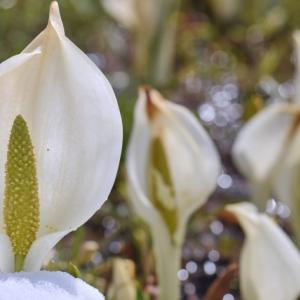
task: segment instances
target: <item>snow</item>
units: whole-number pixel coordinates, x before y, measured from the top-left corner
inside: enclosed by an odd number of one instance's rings
[[[76,279],[67,273],[59,272],[53,272],[41,271],[31,273],[27,272],[13,273],[0,273],[0,300],[104,300],[104,298],[97,290],[80,279]]]

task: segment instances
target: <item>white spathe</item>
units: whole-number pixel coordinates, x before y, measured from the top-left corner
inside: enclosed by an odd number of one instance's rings
[[[265,182],[269,180],[276,168],[283,154],[283,151],[286,146],[291,128],[297,115],[293,110],[297,108],[288,104],[274,104],[263,110],[251,119],[241,130],[235,142],[233,149],[233,156],[237,165],[243,174],[251,181]]]
[[[253,200],[262,208],[267,200],[273,192],[292,207],[293,205],[293,189],[286,185],[289,182],[283,178],[289,175],[287,173],[289,169],[299,163],[300,156],[290,156],[291,152],[297,146],[296,141],[296,136],[300,133],[297,122],[300,115],[300,107],[294,104],[281,103],[272,105],[264,109],[251,119],[240,131],[233,146],[232,152],[235,163],[240,171],[246,178],[249,182],[252,192]]]
[[[18,273],[0,273],[0,300],[54,300],[104,300],[104,296],[100,294],[98,290],[79,279],[73,277],[67,273],[59,272],[51,272],[42,271],[29,273],[24,272]]]
[[[71,231],[76,229],[95,213],[107,198],[114,182],[119,162],[122,140],[122,124],[116,98],[110,85],[104,76],[82,51],[77,48],[65,35],[57,2],[51,4],[48,26],[26,48],[23,52],[0,64],[0,192],[1,196],[0,201],[0,271],[11,272],[14,267],[14,257],[10,241],[4,230],[3,207],[5,168],[8,141],[13,122],[17,115],[22,115],[28,126],[35,153],[39,191],[40,213],[40,225],[36,240],[33,244],[25,260],[24,270],[29,271],[38,270],[49,251],[61,238]]]
[[[298,250],[287,235],[284,232],[268,215],[258,212],[255,206],[249,203],[239,203],[226,206],[226,209],[235,215],[244,231],[246,236],[240,258],[240,270],[241,292],[244,300],[264,300],[268,299],[277,300],[294,300],[300,295],[300,255]]]
[[[279,103],[268,106],[256,115],[242,128],[237,137],[232,150],[233,158],[237,166],[241,172],[248,180],[253,190],[253,198],[261,208],[272,192],[282,201],[288,203],[293,212],[299,211],[300,203],[300,190],[298,193],[298,181],[300,173],[300,105],[299,101],[300,97],[298,89],[296,88],[296,95],[291,103]],[[298,69],[297,73],[299,73],[300,55],[300,33],[296,32],[294,36],[296,44],[296,48],[298,61]],[[299,86],[299,74],[296,77],[296,87]]]
[[[137,30],[144,23],[144,29],[149,35],[149,29],[152,28],[157,21],[157,18],[160,12],[159,9],[161,5],[157,0],[142,0],[144,1],[136,0],[124,0],[120,1],[116,0],[99,0],[107,12],[117,21],[123,26],[131,30]]]
[[[161,136],[167,159],[175,191],[175,197],[169,205],[175,207],[178,211],[178,217],[179,225],[175,236],[176,241],[176,236],[180,239],[182,229],[192,213],[206,202],[210,194],[214,191],[218,174],[220,170],[220,162],[218,153],[212,141],[206,132],[192,113],[182,106],[170,102],[166,100],[156,91],[151,89],[147,92],[141,88],[135,110],[133,131],[130,140],[127,155],[127,166],[128,180],[131,198],[139,214],[152,226],[165,228],[164,222],[149,198],[147,182],[149,149],[151,141],[154,136]],[[157,116],[152,120],[147,116],[147,101],[152,101],[151,105],[155,106]],[[148,96],[151,100],[147,99]]]
[[[176,274],[180,266],[180,251],[184,236],[187,222],[192,213],[206,202],[210,194],[214,191],[218,174],[220,170],[220,162],[218,153],[211,139],[192,113],[183,107],[165,100],[157,91],[147,88],[141,88],[135,111],[133,129],[128,147],[126,164],[130,198],[138,214],[147,222],[151,229],[156,257],[156,263],[161,289],[161,299],[176,299],[178,295]],[[170,236],[170,231],[162,214],[154,205],[149,192],[149,158],[151,143],[157,136],[161,140],[165,153],[174,191],[174,197],[170,191],[170,187],[164,184],[158,173],[156,177],[163,206],[169,209],[176,209],[177,225],[173,236]]]

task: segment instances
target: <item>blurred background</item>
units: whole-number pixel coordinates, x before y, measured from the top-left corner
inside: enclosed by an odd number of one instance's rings
[[[177,274],[182,283],[182,297],[189,300],[208,299],[208,290],[216,281],[217,275],[222,273],[229,264],[238,260],[239,251],[243,240],[243,233],[234,220],[223,212],[224,204],[247,199],[249,194],[246,183],[234,167],[230,155],[232,143],[242,124],[270,102],[290,101],[294,93],[294,60],[292,32],[300,26],[300,0],[116,0],[58,0],[67,36],[89,56],[108,78],[114,89],[118,99],[124,125],[124,153],[132,124],[132,115],[139,85],[148,84],[160,90],[166,98],[190,108],[209,132],[222,155],[223,171],[219,177],[217,190],[205,206],[195,213],[189,224],[183,251],[182,268]],[[82,277],[105,293],[109,290],[112,280],[112,262],[115,257],[127,258],[131,276],[137,283],[139,300],[156,299],[157,282],[153,266],[153,256],[150,236],[146,225],[134,215],[127,198],[123,161],[123,156],[118,177],[110,198],[99,212],[85,225],[58,244],[45,266],[51,270],[66,270],[73,273],[80,273]],[[0,0],[0,62],[22,50],[46,25],[50,0]],[[290,214],[289,208],[275,199],[269,199],[266,209],[269,214],[276,216],[286,231],[290,230],[288,219]],[[222,300],[240,299],[237,275],[234,271],[221,286],[226,293]]]

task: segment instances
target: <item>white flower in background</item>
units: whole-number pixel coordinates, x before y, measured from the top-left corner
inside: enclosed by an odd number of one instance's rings
[[[107,12],[117,21],[123,26],[130,30],[137,30],[140,25],[144,23],[145,27],[144,29],[152,34],[153,27],[157,20],[158,10],[160,6],[157,0],[142,0],[144,1],[136,0],[121,0],[123,1],[115,0],[102,0],[100,1]]]
[[[233,147],[233,157],[235,162],[239,169],[249,181],[253,188],[261,192],[256,195],[256,201],[264,202],[269,197],[277,179],[282,170],[286,168],[287,164],[291,159],[288,154],[295,144],[294,142],[297,135],[298,110],[299,110],[296,104],[289,104],[284,103],[280,104],[274,104],[261,111],[256,115],[243,127],[238,135]]]
[[[212,8],[213,12],[223,21],[230,21],[236,17],[239,13],[240,12],[241,4],[238,0],[212,0],[208,3]]]
[[[61,300],[104,300],[104,297],[96,289],[79,279],[76,279],[67,273],[59,272],[50,272],[42,271],[40,272],[27,273],[25,272],[9,274],[0,273],[0,300],[54,300],[52,299]]]
[[[262,213],[258,213],[254,205],[249,203],[239,203],[226,206],[226,209],[236,216],[245,233],[245,239],[240,258],[240,272],[241,292],[244,300],[264,300],[268,299],[277,300],[295,300],[300,294],[300,255],[298,250],[289,238],[277,224],[267,215]]]
[[[117,0],[100,0],[105,10],[119,23],[131,32],[134,37],[134,58],[135,68],[139,76],[145,79],[161,84],[165,83],[170,77],[172,70],[174,58],[174,47],[176,35],[177,21],[178,12],[181,0]]]
[[[192,213],[204,204],[215,188],[220,168],[219,157],[215,147],[207,134],[192,113],[183,107],[164,100],[157,91],[142,87],[136,106],[134,124],[127,154],[127,168],[130,197],[138,214],[148,223],[152,232],[156,257],[157,272],[160,280],[160,299],[179,299],[179,292],[176,274],[180,266],[180,251],[183,240],[187,222]]]
[[[135,276],[135,266],[133,261],[126,259],[117,258],[113,260],[113,271],[112,282],[109,288],[106,296],[108,300],[137,300],[137,292]]]
[[[38,270],[51,248],[64,236],[74,230],[92,216],[107,198],[115,179],[121,150],[122,128],[118,107],[112,88],[103,75],[91,61],[65,36],[57,2],[52,2],[48,26],[23,52],[0,64],[0,194],[4,196],[0,197],[0,271],[5,272],[24,270],[29,271]]]
[[[300,136],[300,91],[298,87],[300,83],[300,78],[299,74],[300,68],[300,34],[298,31],[295,35],[298,65],[298,75],[296,78],[296,86],[297,90],[293,103],[279,103],[271,105],[260,112],[251,119],[241,130],[237,137],[232,151],[234,160],[241,173],[246,177],[250,184],[252,191],[252,197],[259,207],[264,207],[266,200],[270,197],[272,193],[280,200],[285,202],[290,206],[292,213],[292,219],[299,244],[300,242]]]

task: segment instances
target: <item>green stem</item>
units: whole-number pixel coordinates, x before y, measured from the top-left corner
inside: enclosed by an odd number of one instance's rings
[[[180,0],[170,0],[172,1],[161,2],[165,4],[161,8],[162,12],[152,43],[151,60],[149,66],[150,71],[151,69],[150,79],[154,84],[159,85],[163,85],[170,79],[170,75],[172,71],[173,64],[175,51],[174,52],[175,47],[176,33],[177,28],[178,16],[180,5]]]
[[[136,36],[135,70],[137,73],[140,79],[156,86],[164,85],[170,78],[170,74],[172,70],[174,58],[174,47],[176,35],[177,23],[178,16],[181,0],[167,0],[160,2],[159,7],[155,13],[159,15],[155,23],[152,28],[148,28],[148,31],[145,36],[145,27],[143,26],[137,29]]]
[[[164,231],[160,232],[155,231],[157,232],[153,232],[153,239],[156,269],[157,274],[159,282],[160,292],[159,300],[180,300],[180,282],[177,276],[177,272],[179,271],[181,263],[181,244],[174,244],[169,236],[162,236]]]
[[[16,254],[15,257],[15,262],[14,271],[17,272],[21,272],[23,269],[25,258],[25,256]]]

